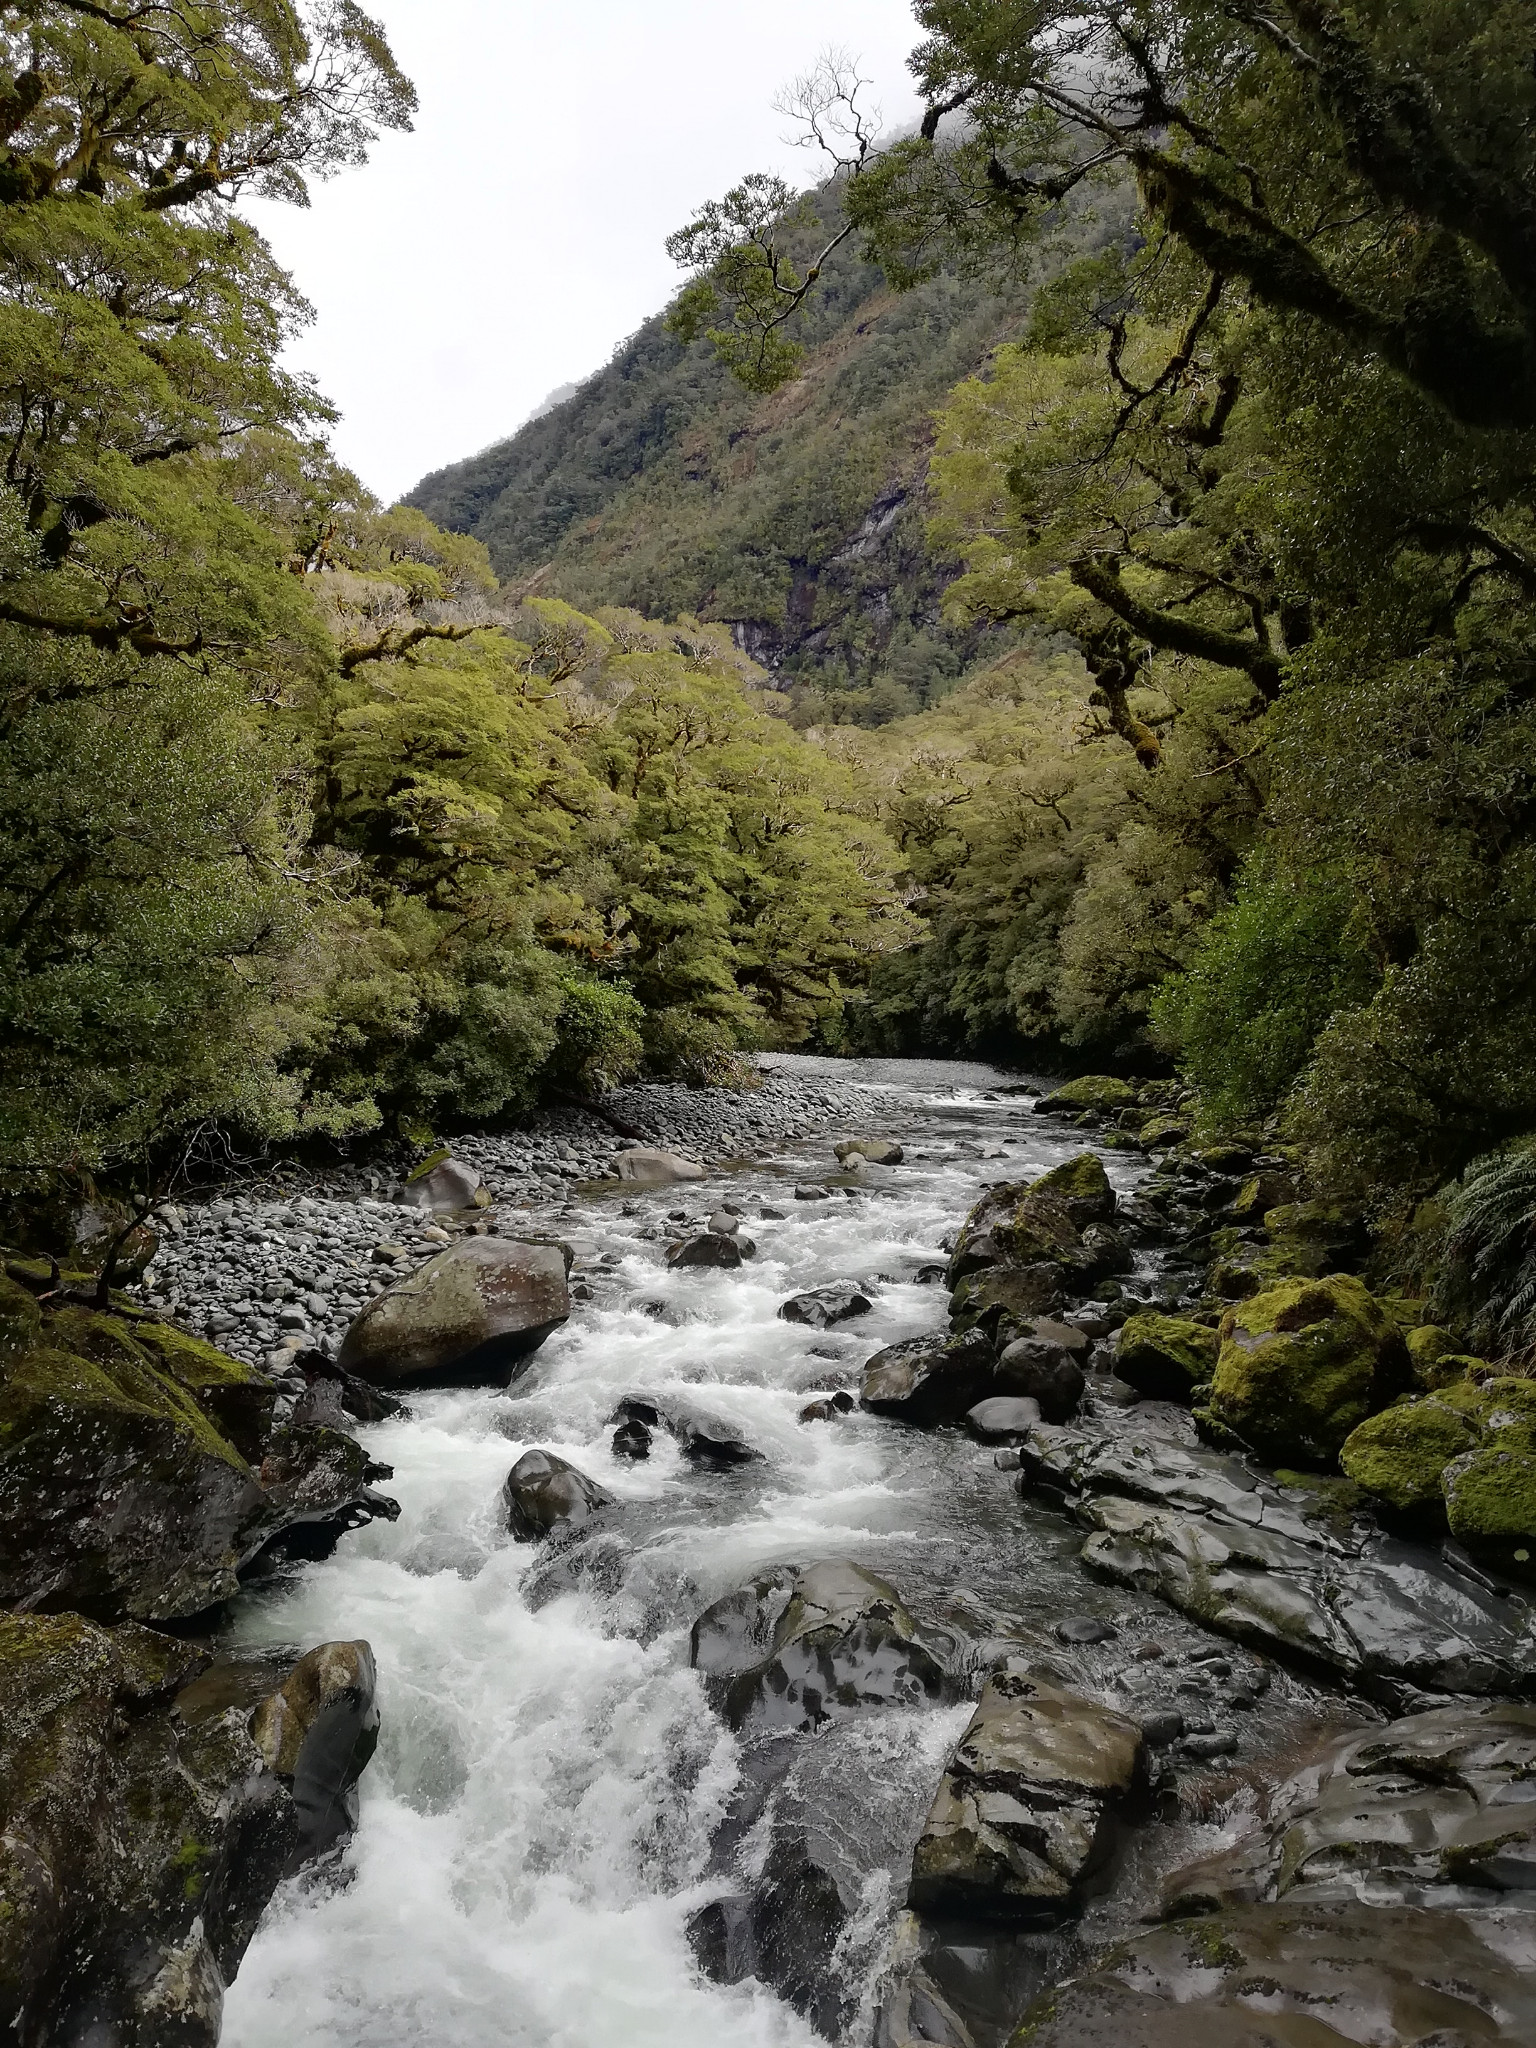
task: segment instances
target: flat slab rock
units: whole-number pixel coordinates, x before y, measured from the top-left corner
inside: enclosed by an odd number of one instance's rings
[[[1031,1431],[1022,1446],[1021,1491],[1054,1490],[1092,1532],[1082,1550],[1084,1566],[1113,1582],[1156,1593],[1211,1630],[1346,1679],[1392,1704],[1417,1689],[1482,1694],[1536,1692],[1536,1617],[1522,1599],[1493,1592],[1428,1549],[1382,1535],[1368,1524],[1330,1518],[1325,1504],[1258,1474],[1241,1460],[1148,1434],[1041,1428]]]
[[[739,1731],[796,1730],[808,1732],[872,1707],[919,1706],[946,1697],[949,1681],[939,1657],[920,1637],[916,1624],[892,1585],[855,1563],[837,1560],[766,1573],[712,1604],[695,1622],[690,1641],[690,1664],[705,1674],[712,1695],[728,1724]]]
[[[1169,1875],[1162,1904],[1170,1916],[1273,1901],[1423,1905],[1479,1910],[1502,1898],[1509,1904],[1536,1904],[1536,1707],[1491,1702],[1439,1708],[1333,1740],[1269,1795],[1263,1817],[1233,1843]]]
[[[923,1913],[1043,1921],[1063,1917],[1075,1908],[1082,1880],[1103,1863],[1112,1845],[1115,1810],[1139,1780],[1143,1753],[1142,1729],[1128,1717],[1014,1669],[990,1678],[970,1724],[951,1758],[914,1853],[908,1905]]]
[[[1351,2048],[1525,2048],[1536,2039],[1536,1913],[1502,1910],[1473,1914],[1427,1909],[1355,1906],[1259,1907],[1174,1924],[1113,1949],[1100,1966],[1045,1994],[1026,2011],[1014,2039],[1019,2048]]]

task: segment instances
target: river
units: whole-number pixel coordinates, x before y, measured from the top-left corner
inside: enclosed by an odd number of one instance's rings
[[[721,1888],[710,1845],[742,1777],[743,1755],[688,1667],[688,1629],[702,1607],[768,1564],[848,1557],[883,1574],[928,1617],[969,1598],[1037,1630],[1064,1614],[1102,1614],[1155,1635],[1176,1633],[1166,1609],[1090,1583],[1075,1563],[1081,1532],[1018,1499],[990,1453],[952,1430],[924,1434],[860,1412],[827,1424],[796,1419],[814,1389],[855,1383],[858,1365],[878,1348],[943,1321],[944,1287],[918,1280],[987,1180],[1030,1178],[1081,1147],[1067,1132],[1043,1128],[1014,1078],[974,1066],[866,1061],[837,1068],[871,1087],[867,1131],[900,1139],[908,1157],[855,1196],[797,1202],[792,1187],[836,1173],[828,1133],[688,1188],[585,1188],[561,1224],[591,1294],[511,1388],[415,1395],[411,1417],[360,1431],[372,1455],[393,1465],[401,1515],[346,1538],[332,1558],[246,1595],[236,1632],[247,1646],[365,1637],[377,1653],[384,1727],[343,1869],[292,1882],[276,1898],[226,2000],[227,2048],[770,2048],[818,2039],[792,2009],[756,1982],[720,1987],[703,1978],[686,1937],[689,1914]],[[840,1951],[856,2013],[848,2038],[867,2040],[880,1956],[906,1879],[903,1864],[969,1706],[873,1713],[821,1751],[870,1865],[861,1910]],[[569,1579],[507,1533],[499,1489],[518,1454],[534,1445],[560,1452],[622,1498],[615,1534]],[[686,1388],[766,1455],[762,1464],[700,1473],[661,1435],[646,1463],[615,1459],[605,1424],[624,1393]],[[702,1218],[720,1197],[736,1201],[758,1254],[739,1271],[667,1272],[668,1211]],[[777,1306],[794,1291],[841,1278],[869,1284],[874,1312],[828,1333],[779,1321]],[[1268,1709],[1273,1740],[1310,1707],[1305,1691],[1281,1682]],[[1110,1174],[1123,1189],[1146,1169],[1135,1156],[1109,1155]]]

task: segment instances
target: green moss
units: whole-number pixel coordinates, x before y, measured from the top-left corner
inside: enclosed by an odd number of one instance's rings
[[[407,1177],[405,1185],[410,1185],[422,1179],[451,1157],[449,1147],[440,1146],[429,1154]]]
[[[1440,1476],[1452,1460],[1477,1447],[1477,1425],[1465,1415],[1431,1398],[1394,1406],[1369,1418],[1348,1437],[1339,1455],[1343,1472],[1363,1489],[1400,1512],[1439,1511],[1443,1501]]]
[[[31,1292],[8,1277],[0,1277],[0,1369],[37,1342],[41,1328],[41,1312]]]
[[[1114,1213],[1115,1197],[1103,1162],[1095,1152],[1085,1151],[1060,1164],[1043,1175],[1029,1190],[1030,1196],[1092,1207],[1096,1217],[1106,1219]]]
[[[123,1333],[96,1331],[93,1341],[101,1356],[93,1359],[78,1351],[38,1346],[13,1363],[0,1390],[0,1453],[32,1432],[49,1414],[130,1415],[167,1421],[191,1439],[199,1451],[244,1472],[248,1469],[240,1454],[212,1424],[189,1394],[152,1368]]]
[[[1106,1076],[1083,1076],[1068,1082],[1041,1100],[1037,1107],[1044,1111],[1087,1110],[1103,1113],[1134,1107],[1137,1101],[1137,1089],[1124,1081]]]
[[[1477,1551],[1494,1552],[1522,1569],[1531,1568],[1536,1554],[1536,1453],[1506,1448],[1496,1443],[1462,1457],[1446,1469],[1443,1481],[1447,1513],[1452,1533]]]
[[[1264,1214],[1264,1228],[1271,1236],[1306,1240],[1326,1244],[1347,1243],[1359,1234],[1359,1219],[1343,1207],[1320,1201],[1283,1203]]]
[[[1270,1172],[1249,1176],[1230,1206],[1233,1214],[1242,1218],[1262,1219],[1267,1213],[1294,1200],[1294,1185],[1283,1176]]]
[[[1169,1148],[1184,1141],[1189,1136],[1189,1126],[1186,1120],[1174,1115],[1160,1114],[1152,1117],[1142,1125],[1137,1135],[1141,1146],[1148,1150]]]
[[[1119,1333],[1116,1370],[1121,1378],[1152,1398],[1188,1400],[1194,1389],[1207,1383],[1214,1373],[1219,1346],[1215,1332],[1192,1321],[1153,1313],[1133,1315]]]
[[[1259,1294],[1227,1314],[1221,1325],[1221,1346],[1207,1404],[1210,1420],[1274,1463],[1331,1465],[1350,1433],[1395,1395],[1407,1373],[1406,1352],[1395,1326],[1360,1282],[1342,1274],[1320,1279],[1293,1280]]]

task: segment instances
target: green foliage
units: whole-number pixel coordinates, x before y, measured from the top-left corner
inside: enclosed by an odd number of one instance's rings
[[[1260,861],[1245,872],[1233,901],[1211,921],[1189,969],[1163,983],[1151,1009],[1158,1033],[1176,1049],[1182,1066],[1199,1087],[1207,1116],[1240,1124],[1262,1119],[1284,1099],[1309,1060],[1318,1037],[1335,1013],[1368,1000],[1378,976],[1352,922],[1349,892],[1308,877],[1298,881],[1278,875]]]
[[[1505,1350],[1523,1352],[1536,1343],[1536,1151],[1528,1142],[1473,1162],[1448,1198],[1447,1288],[1477,1303],[1478,1325],[1475,1341]]]

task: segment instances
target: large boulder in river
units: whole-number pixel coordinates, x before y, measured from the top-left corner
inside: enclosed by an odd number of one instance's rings
[[[1005,1183],[990,1188],[969,1213],[949,1265],[949,1283],[953,1287],[970,1274],[991,1266],[1036,1269],[1053,1276],[1058,1292],[1086,1286],[1123,1266],[1126,1249],[1108,1228],[1116,1211],[1116,1198],[1100,1157],[1087,1151],[1050,1170],[1033,1183]],[[1091,1229],[1104,1234],[1092,1240],[1084,1235]]]
[[[691,1633],[690,1664],[705,1674],[712,1695],[728,1723],[736,1730],[814,1730],[872,1707],[921,1706],[946,1695],[946,1672],[892,1586],[857,1564],[836,1559],[797,1570],[783,1566],[717,1601],[698,1618]]]
[[[408,1277],[387,1288],[362,1310],[347,1332],[338,1357],[343,1370],[360,1379],[379,1384],[506,1384],[517,1368],[569,1315],[568,1255],[562,1246],[485,1236],[468,1238],[438,1254]]]
[[[1061,1918],[1077,1906],[1082,1883],[1108,1856],[1117,1806],[1136,1788],[1144,1747],[1138,1723],[1096,1702],[1065,1692],[1022,1672],[1007,1669],[991,1678],[952,1758],[915,1849],[908,1903],[924,1913],[1043,1921]]]
[[[31,1610],[75,1610],[100,1621],[180,1619],[203,1612],[236,1592],[238,1572],[271,1542],[304,1526],[339,1527],[396,1509],[369,1489],[377,1470],[351,1436],[321,1427],[270,1428],[276,1391],[264,1375],[123,1304],[111,1312],[41,1303],[9,1279],[0,1279],[0,1605]]]
[[[1089,1346],[1080,1332],[1042,1319],[1006,1346],[997,1358],[993,1384],[997,1394],[1032,1399],[1038,1402],[1045,1422],[1054,1424],[1066,1421],[1080,1405],[1086,1382],[1081,1360]]]
[[[712,1269],[735,1270],[756,1252],[753,1242],[738,1234],[724,1234],[710,1229],[702,1233],[676,1242],[668,1247],[667,1262],[670,1269]]]
[[[615,1502],[615,1496],[560,1456],[542,1449],[531,1449],[516,1462],[504,1484],[503,1494],[511,1533],[520,1541],[535,1541],[558,1530],[576,1527]]]
[[[0,1814],[0,2028],[17,2044],[133,2042],[140,2048],[215,2048],[224,1995],[278,1881],[344,1834],[355,1816],[355,1783],[377,1740],[372,1658],[366,1643],[325,1644],[289,1668],[284,1659],[215,1664],[205,1648],[134,1625],[103,1629],[72,1615],[0,1617]]]
[[[621,1180],[645,1184],[661,1185],[705,1178],[705,1170],[703,1166],[672,1151],[653,1147],[635,1146],[620,1151],[613,1156],[612,1165],[614,1171]]]
[[[1409,1383],[1409,1365],[1403,1338],[1395,1322],[1358,1280],[1342,1274],[1316,1280],[1294,1280],[1259,1294],[1228,1311],[1220,1326],[1220,1351],[1201,1416],[1275,1466],[1331,1466],[1353,1430]]]
[[[971,1408],[995,1389],[996,1354],[984,1333],[975,1330],[947,1339],[939,1332],[899,1342],[878,1352],[865,1364],[860,1391],[861,1404],[869,1411],[923,1427],[962,1421]]]
[[[1045,1993],[1023,2014],[1015,2040],[1031,2048],[1463,2048],[1526,2048],[1536,2037],[1536,1914],[1524,1910],[1486,1913],[1407,1906],[1254,1906],[1176,1923],[1115,1946],[1093,1967]]]

